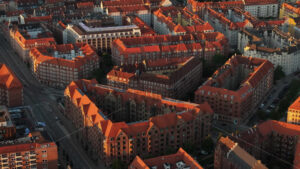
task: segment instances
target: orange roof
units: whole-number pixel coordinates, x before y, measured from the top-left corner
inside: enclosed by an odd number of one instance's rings
[[[235,145],[235,144],[232,140],[227,137],[221,137],[219,140],[219,142],[225,145],[230,149],[232,149]]]
[[[0,63],[0,85],[4,87],[6,88],[4,89],[21,88],[23,87],[20,81],[19,80],[9,68],[4,64]]]
[[[86,64],[88,60],[89,61],[92,61],[91,60],[96,61],[98,60],[98,56],[94,50],[90,45],[82,43],[78,43],[76,44],[64,44],[58,45],[44,46],[31,49],[30,54],[31,58],[39,64],[46,62],[50,64],[52,64],[69,67],[72,68],[76,68],[81,69],[82,65]],[[82,51],[82,56],[77,56],[71,60],[66,59],[62,58],[55,58],[54,55],[54,51],[58,51],[60,53],[70,53],[71,51],[76,49]]]
[[[117,1],[102,1],[104,7],[108,7],[112,6],[117,7],[122,7],[136,5],[144,5],[144,1],[142,0],[119,0]]]
[[[293,6],[292,4],[284,3],[282,5],[283,8],[287,9],[287,10],[295,13],[299,15],[300,13],[300,7],[298,6]],[[299,4],[299,2],[298,0],[296,4]]]
[[[93,8],[94,7],[94,3],[92,2],[77,2],[76,6],[77,4],[77,8]]]
[[[212,110],[208,104],[201,104],[201,105],[192,103],[179,101],[171,99],[163,98],[157,94],[149,93],[137,90],[129,89],[127,91],[112,87],[103,85],[95,85],[98,83],[96,81],[86,80],[82,79],[75,82],[71,82],[69,86],[65,89],[65,95],[69,96],[72,102],[82,110],[83,115],[87,118],[92,116],[93,119],[99,119],[92,123],[99,123],[102,131],[106,137],[115,137],[121,132],[123,132],[130,136],[135,136],[135,135],[144,131],[145,132],[153,125],[162,128],[176,125],[179,120],[189,121],[195,119],[196,115],[203,112],[210,114],[212,114]],[[162,104],[171,105],[175,108],[177,113],[171,113],[157,116],[153,117],[148,120],[141,122],[130,123],[120,122],[114,123],[107,119],[107,118],[102,112],[83,92],[92,91],[99,95],[106,95],[107,92],[112,93],[121,97],[123,101],[135,100],[138,102],[143,101],[148,104],[151,105],[161,106]]]
[[[137,156],[133,163],[138,163],[136,164],[130,164],[133,165],[138,166],[137,169],[144,169],[149,168],[155,166],[158,168],[156,169],[164,169],[164,165],[165,163],[169,163],[169,164],[174,167],[171,168],[175,168],[177,162],[184,162],[186,166],[188,166],[192,169],[203,169],[198,163],[198,162],[189,155],[186,151],[181,148],[176,152],[178,153],[162,156],[156,157],[148,159],[143,160],[141,159]]]
[[[300,136],[300,130],[299,125],[292,124],[284,122],[272,120],[268,120],[268,121],[262,123],[257,126],[257,127],[259,131],[262,136],[266,136],[270,134],[272,133],[270,132],[276,132],[283,135],[296,136]]]
[[[244,0],[245,5],[261,5],[274,4],[278,4],[278,1],[276,0]]]
[[[222,50],[227,43],[227,39],[222,33],[216,32],[210,32],[206,33],[197,33],[182,35],[159,35],[139,37],[125,38],[118,39],[114,41],[112,47],[116,50],[126,58],[131,54],[136,54],[141,53],[144,58],[146,52],[173,52],[171,53],[180,52],[197,51],[201,51],[202,46],[201,44],[202,40],[207,40],[206,42],[207,46],[211,45],[213,49],[214,46],[216,51],[217,49]],[[214,44],[211,42],[221,42]]]
[[[294,151],[294,155],[293,168],[296,169],[300,166],[300,142],[299,144],[300,129],[299,125],[292,124],[284,122],[272,120],[269,120],[264,122],[257,125],[257,127],[250,129],[250,130],[240,134],[239,137],[243,138],[241,139],[246,139],[251,140],[252,143],[257,143],[257,141],[262,142],[266,141],[265,140],[265,139],[269,139],[271,134],[274,135],[278,135],[289,136],[298,139],[295,143],[296,143],[295,147],[290,151]],[[260,138],[256,138],[257,135]]]
[[[208,30],[212,31],[214,30],[212,26],[207,22],[204,22],[204,21],[200,19],[200,17],[192,13],[186,8],[182,9],[183,8],[179,8],[172,6],[168,6],[170,7],[161,7],[153,13],[157,18],[160,21],[166,24],[168,28],[172,31],[177,32],[186,32],[190,33],[199,32],[203,32]],[[181,16],[184,20],[189,20],[190,24],[188,26],[184,26],[180,23],[177,21],[178,15],[180,12]]]
[[[289,109],[300,110],[300,95],[289,107]]]
[[[208,92],[215,92],[221,95],[225,95],[235,96],[233,100],[239,101],[239,102],[247,99],[247,96],[251,95],[250,94],[250,92],[246,92],[251,88],[255,88],[259,83],[264,76],[264,75],[268,73],[269,70],[274,68],[273,64],[269,61],[265,59],[255,58],[238,55],[237,56],[233,56],[233,57],[226,61],[224,65],[214,72],[213,77],[214,78],[209,78],[201,87],[200,86],[196,92],[196,93],[200,94],[201,91],[204,91],[204,95],[207,95]],[[230,90],[222,88],[222,87],[216,87],[212,85],[216,83],[217,83],[221,86],[225,79],[232,74],[233,69],[232,67],[234,67],[239,64],[245,64],[249,65],[256,66],[256,67],[242,83],[241,88],[235,91]],[[226,69],[226,65],[230,65],[231,67],[227,68]],[[227,99],[231,99],[228,96]]]
[[[52,16],[50,15],[46,16],[41,16],[31,17],[25,18],[25,22],[26,24],[30,23],[34,23],[47,22],[51,22],[52,20]]]

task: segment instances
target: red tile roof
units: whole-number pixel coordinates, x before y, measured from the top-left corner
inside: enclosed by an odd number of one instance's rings
[[[205,22],[202,20],[196,15],[187,10],[187,8],[181,9],[183,8],[177,8],[173,6],[168,6],[170,7],[161,7],[153,13],[157,18],[157,20],[162,22],[166,24],[172,33],[172,31],[179,33],[177,32],[186,32],[191,33],[200,32],[204,32],[208,31],[213,32],[214,28],[207,22]],[[179,13],[183,19],[188,20],[188,22],[192,22],[188,25],[184,26],[180,23],[179,24],[177,20]]]
[[[158,169],[164,169],[164,165],[165,163],[169,163],[172,167],[170,168],[176,168],[176,163],[182,161],[180,162],[184,162],[186,166],[188,166],[192,169],[203,169],[198,163],[198,162],[191,157],[188,153],[181,148],[180,147],[176,154],[174,154],[166,155],[152,158],[143,160],[138,156],[134,159],[132,163],[129,167],[132,166],[136,167],[136,169],[148,169],[151,167],[156,166],[157,168]]]
[[[8,68],[5,64],[1,63],[0,64],[0,84],[1,88],[2,86],[6,89],[18,88],[22,88],[23,87],[21,83],[17,77],[15,75],[10,68]]]
[[[282,6],[282,8],[287,9],[287,11],[289,11],[297,14],[300,15],[300,6],[295,6],[292,4],[287,3],[283,3]],[[298,1],[297,1],[298,3],[300,2]]]
[[[289,109],[300,110],[300,95],[289,107]]]
[[[52,20],[52,16],[50,15],[46,16],[37,16],[33,17],[33,16],[25,18],[25,22],[26,24],[35,23],[47,22],[51,22]]]
[[[225,64],[217,70],[214,73],[211,78],[209,78],[201,87],[197,88],[199,89],[195,92],[200,94],[201,91],[204,91],[205,93],[210,92],[218,93],[220,95],[227,95],[234,96],[234,100],[240,102],[247,99],[251,94],[250,92],[246,92],[251,88],[255,88],[258,85],[261,80],[269,71],[270,70],[274,68],[273,64],[269,61],[264,59],[248,57],[237,55],[238,56],[234,56],[225,62]],[[253,72],[251,72],[247,78],[239,85],[241,86],[239,89],[235,91],[226,89],[221,87],[216,87],[212,85],[216,83],[217,83],[221,86],[226,78],[232,74],[233,68],[234,67],[239,64],[242,64],[256,66],[256,67]],[[230,65],[231,67],[227,69],[225,65]],[[230,97],[227,97],[228,100],[230,100]]]
[[[278,4],[278,1],[276,0],[244,0],[245,5],[261,5],[274,4]]]
[[[262,142],[269,138],[269,135],[273,133],[281,135],[294,137],[297,139],[294,151],[294,156],[293,167],[294,169],[298,169],[300,166],[300,142],[299,144],[300,129],[299,125],[292,124],[284,122],[272,120],[268,120],[268,121],[259,124],[254,128],[250,131],[239,134],[241,135],[239,136],[245,140],[246,139],[252,140],[250,141],[254,143],[254,142],[253,138],[257,140],[255,142],[259,141]],[[255,135],[259,136],[258,140],[254,137]]]
[[[126,91],[119,91],[120,89],[109,87],[110,86],[97,85],[97,82],[83,79],[75,82],[71,82],[69,86],[65,89],[65,95],[70,97],[71,101],[79,108],[82,109],[86,116],[90,116],[92,114],[99,117],[97,123],[100,123],[101,129],[106,137],[115,137],[121,132],[127,133],[129,135],[135,135],[143,130],[146,132],[152,125],[159,127],[164,127],[176,124],[181,120],[188,121],[192,119],[186,117],[191,115],[193,120],[199,113],[202,113],[212,115],[213,111],[207,103],[203,104],[197,104],[186,102],[173,100],[173,99],[162,98],[161,95],[130,89]],[[161,106],[164,104],[174,106],[177,112],[181,112],[179,114],[171,113],[153,117],[146,121],[126,124],[125,122],[120,122],[114,123],[109,120],[105,117],[100,109],[95,106],[95,105],[82,91],[86,92],[91,90],[99,95],[104,95],[108,92],[116,94],[121,96],[122,100],[135,100],[139,102],[144,100],[148,105],[152,105]],[[94,120],[92,124],[96,124]],[[191,114],[186,116],[185,114]]]
[[[31,49],[30,54],[31,58],[37,63],[41,63],[46,62],[50,64],[52,64],[69,67],[75,69],[73,68],[81,69],[82,65],[86,64],[86,62],[91,61],[91,60],[96,61],[98,60],[98,56],[94,50],[90,45],[81,43],[76,43],[78,44],[69,44],[55,45],[38,47],[33,49]],[[53,51],[59,51],[57,52],[64,53],[70,53],[72,49],[74,51],[76,47],[77,48],[82,51],[83,56],[78,56],[71,60],[69,60],[61,58],[55,58],[54,55]],[[50,54],[49,51],[52,51]]]
[[[80,9],[81,8],[93,8],[94,7],[94,3],[92,2],[77,2],[76,6],[78,6],[76,7]]]

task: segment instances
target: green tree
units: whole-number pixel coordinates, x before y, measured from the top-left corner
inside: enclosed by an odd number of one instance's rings
[[[268,117],[267,113],[265,111],[261,110],[260,109],[257,113],[257,117],[258,115],[259,119],[263,120],[266,120]]]
[[[118,159],[114,159],[112,162],[112,169],[125,169],[125,165],[122,161]]]
[[[226,56],[219,54],[217,54],[213,56],[213,64],[215,64],[217,66],[221,66],[226,62],[227,58],[228,57],[224,57]]]
[[[281,118],[281,114],[277,111],[273,110],[270,114],[270,119],[275,120],[279,120]]]
[[[111,54],[105,52],[103,53],[102,53],[101,57],[103,62],[102,63],[107,66],[110,67],[108,66],[113,66],[113,64]]]
[[[207,152],[209,153],[213,151],[214,145],[214,143],[211,137],[212,136],[207,136],[209,137],[206,137],[203,141],[201,145],[201,149],[202,149]]]
[[[106,77],[106,75],[102,69],[100,68],[95,70],[94,70],[89,78],[90,79],[96,78],[96,79],[99,83],[102,79]]]
[[[182,147],[185,151],[194,156],[196,153],[196,149],[197,149],[195,144],[189,142],[185,142],[187,143],[184,143]]]
[[[209,77],[221,66],[226,62],[228,58],[226,56],[219,54],[217,54],[213,56],[211,63],[207,62],[208,61],[203,60],[203,76],[205,77]]]
[[[285,77],[285,72],[284,74],[282,66],[279,65],[275,68],[274,73],[274,83],[278,80],[279,80]]]

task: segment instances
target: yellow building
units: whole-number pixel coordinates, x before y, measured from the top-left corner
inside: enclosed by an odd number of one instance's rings
[[[287,17],[296,18],[300,16],[300,1],[292,4],[284,3],[281,5],[279,17],[281,19],[285,17]]]
[[[288,123],[299,124],[300,124],[300,95],[293,104],[292,103],[288,109],[287,120]]]

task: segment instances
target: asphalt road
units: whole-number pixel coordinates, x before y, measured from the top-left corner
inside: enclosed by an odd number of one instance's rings
[[[14,51],[10,45],[1,32],[0,33],[0,62],[4,63],[13,70],[17,77],[20,79],[24,86],[24,92],[23,90],[24,98],[24,105],[32,106],[33,116],[37,122],[38,121],[45,122],[47,126],[47,130],[50,135],[55,141],[59,141],[59,145],[66,151],[73,164],[73,168],[84,169],[105,168],[103,165],[97,166],[89,158],[85,152],[79,144],[75,140],[70,137],[71,133],[77,133],[71,130],[75,128],[70,127],[70,122],[64,117],[59,112],[56,101],[56,95],[63,95],[63,90],[57,90],[41,85],[35,78],[25,63],[23,63],[21,59]],[[54,117],[59,117],[60,125]],[[67,129],[63,126],[66,124],[68,126]]]

